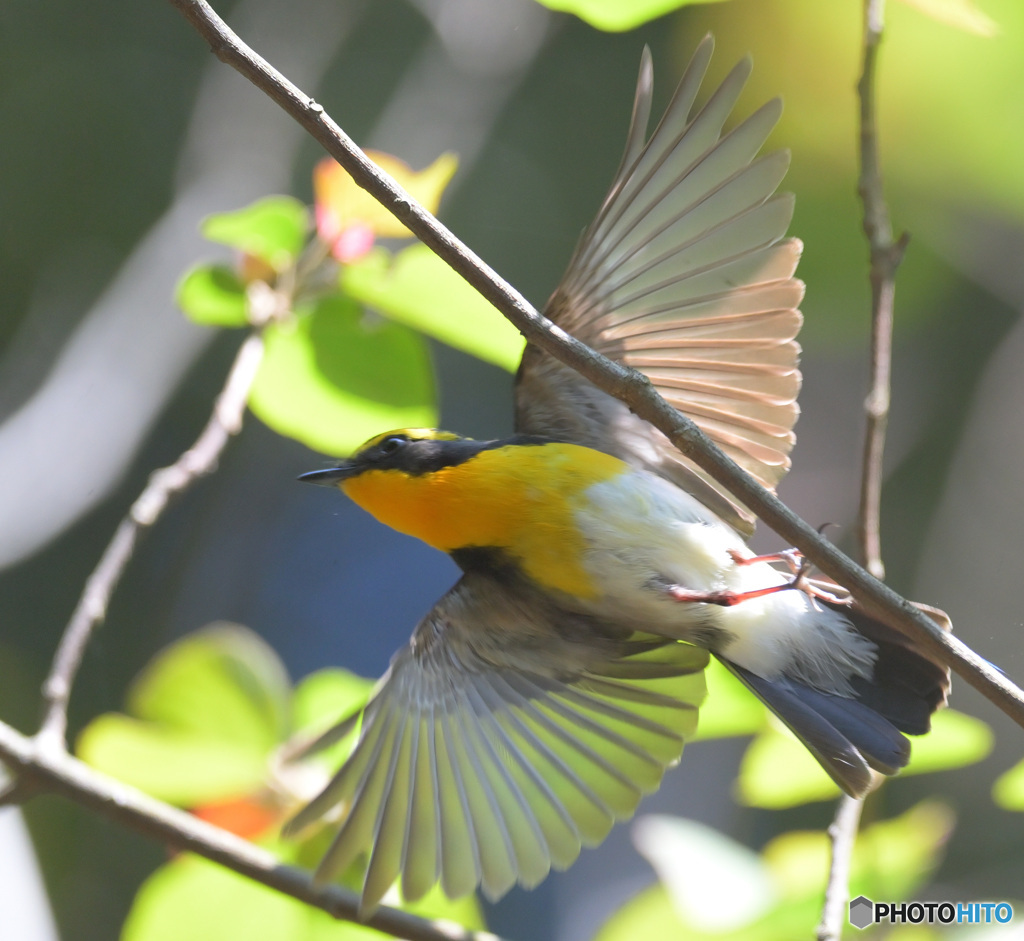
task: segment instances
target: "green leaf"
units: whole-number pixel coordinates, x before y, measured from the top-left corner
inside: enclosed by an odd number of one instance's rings
[[[851,885],[853,895],[863,894],[873,898],[900,899],[910,898],[927,883],[938,866],[955,823],[955,816],[947,805],[929,799],[914,806],[900,816],[871,825],[859,835],[853,858]]]
[[[744,756],[738,781],[739,799],[747,805],[773,809],[781,809],[809,802],[831,799],[839,794],[839,790],[810,754],[789,731],[773,725],[755,738]],[[992,732],[985,723],[950,709],[944,709],[932,716],[932,731],[924,736],[911,736],[912,758],[900,774],[906,776],[959,767],[979,761],[988,754],[992,746]]]
[[[79,738],[76,747],[79,757],[94,767],[161,800],[181,806],[196,806],[252,792],[264,782],[267,774],[266,753],[248,745],[210,738],[117,714],[105,714],[90,722]]]
[[[615,912],[605,923],[596,935],[594,941],[634,941],[638,939],[663,939],[691,937],[684,933],[686,927],[677,912],[667,889],[662,884],[656,884],[640,892]]]
[[[983,12],[972,0],[904,0],[904,2],[938,21],[962,30],[986,37],[994,36],[1000,31],[997,23]]]
[[[360,925],[335,919],[326,913],[282,894],[199,857],[185,854],[159,869],[145,881],[137,894],[121,935],[121,941],[282,941],[369,941],[392,937]],[[421,903],[408,909],[424,917],[449,919],[472,928],[484,928],[479,906],[472,897],[453,903],[432,892]]]
[[[400,427],[433,427],[437,421],[432,365],[424,340],[405,326],[364,314],[352,300],[337,294],[322,299],[311,312],[284,323],[272,324],[265,332],[266,352],[248,402],[254,413],[271,428],[328,455],[348,454],[374,434]]]
[[[328,668],[316,672],[304,678],[296,688],[293,699],[293,727],[297,734],[304,736],[319,734],[364,706],[375,682],[339,668]],[[354,736],[350,736],[329,748],[310,757],[335,770],[345,759],[354,743]]]
[[[291,197],[283,196],[269,196],[239,210],[209,216],[202,223],[201,232],[209,240],[227,245],[260,259],[279,272],[293,265],[304,244],[309,225],[308,210],[303,204]]]
[[[772,725],[766,729],[753,740],[744,755],[737,784],[739,801],[745,805],[773,809],[787,808],[809,802],[830,799],[838,795],[839,790],[806,749],[789,731]]]
[[[91,765],[166,800],[189,806],[243,794],[263,784],[268,753],[280,742],[287,730],[290,691],[287,675],[273,651],[255,635],[238,625],[218,624],[180,640],[157,655],[134,682],[128,697],[128,716],[114,714],[98,717],[83,730],[75,748],[80,757]]]
[[[632,29],[642,24],[688,5],[704,2],[719,2],[719,0],[538,0],[545,6],[555,11],[571,13],[598,29],[609,31],[623,31]]]
[[[943,709],[932,716],[932,731],[924,736],[911,738],[912,746],[911,762],[900,774],[905,775],[919,774],[961,767],[978,762],[989,754],[993,746],[993,734],[989,726],[981,720],[951,709]]]
[[[176,292],[176,301],[186,315],[195,322],[211,326],[234,327],[247,325],[247,306],[245,288],[237,274],[225,265],[202,264],[190,269],[179,283]]]
[[[722,737],[753,734],[764,728],[766,720],[766,709],[719,661],[712,659],[705,673],[708,690],[708,697],[701,709],[696,741]]]
[[[524,339],[502,315],[460,276],[423,245],[413,245],[393,257],[380,248],[342,269],[342,285],[350,295],[393,319],[458,349],[512,372],[517,369],[525,344]]]
[[[993,786],[993,798],[997,804],[1005,809],[1013,811],[1024,811],[1024,760],[999,776]]]
[[[255,750],[266,751],[277,746],[288,729],[290,685],[287,675],[275,652],[255,634],[240,625],[218,622],[175,643],[154,658],[132,685],[128,698],[128,711],[139,718],[212,738],[248,745]]]

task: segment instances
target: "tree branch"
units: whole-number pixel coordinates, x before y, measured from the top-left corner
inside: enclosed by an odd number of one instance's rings
[[[194,444],[171,465],[154,472],[145,488],[122,521],[86,583],[79,601],[63,634],[43,688],[46,711],[39,735],[48,744],[64,747],[70,694],[87,645],[97,627],[103,622],[111,596],[130,560],[142,531],[152,526],[167,507],[171,498],[182,492],[198,478],[213,471],[228,439],[240,430],[250,389],[263,355],[263,340],[258,332],[253,332],[240,347],[223,388],[216,401],[210,419]]]
[[[844,794],[839,799],[833,821],[828,830],[831,852],[830,865],[821,920],[816,932],[817,941],[839,941],[846,918],[852,856],[864,801]]]
[[[896,271],[902,260],[908,239],[906,233],[895,243],[884,193],[878,150],[875,93],[877,56],[884,25],[884,0],[865,0],[863,65],[858,87],[860,106],[860,174],[857,189],[863,205],[863,228],[869,244],[872,315],[871,348],[871,387],[865,402],[867,425],[863,456],[858,534],[865,567],[878,578],[884,578],[880,539],[880,507],[883,473],[883,454],[889,414],[894,293]]]
[[[336,918],[361,923],[408,941],[502,941],[488,932],[474,932],[450,922],[430,921],[396,909],[382,907],[362,923],[357,916],[359,897],[352,891],[335,886],[315,887],[309,874],[297,868],[280,864],[272,853],[230,833],[101,774],[68,754],[60,743],[50,739],[26,737],[0,721],[0,759],[16,777],[19,793],[44,791],[60,794],[122,825],[160,841],[178,850],[193,852],[268,887],[323,910]]]
[[[861,568],[739,468],[690,421],[661,398],[644,376],[597,354],[543,317],[520,295],[364,155],[324,109],[249,48],[229,28],[204,0],[170,0],[209,44],[213,52],[260,88],[305,128],[362,186],[440,257],[471,284],[523,333],[524,337],[585,376],[599,388],[623,401],[639,416],[663,432],[679,450],[723,484],[787,542],[799,549],[823,571],[850,590],[870,614],[904,633],[947,664],[1024,728],[1024,692],[956,637],[941,629],[917,608]]]

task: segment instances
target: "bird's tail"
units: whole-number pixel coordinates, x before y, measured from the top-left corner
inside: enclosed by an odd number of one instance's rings
[[[887,775],[895,774],[909,762],[910,745],[903,733],[917,735],[928,732],[932,713],[946,702],[950,686],[949,670],[919,648],[908,637],[868,616],[857,605],[835,606],[866,637],[876,645],[877,653],[871,678],[851,677],[852,697],[826,693],[791,678],[765,679],[721,657],[723,664],[792,730],[839,786],[851,796],[861,797],[872,788],[872,769]],[[919,608],[947,631],[951,627],[948,617],[937,609],[918,604]]]

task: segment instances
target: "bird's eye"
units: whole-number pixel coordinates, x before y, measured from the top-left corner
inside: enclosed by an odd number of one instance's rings
[[[379,446],[379,452],[384,456],[388,456],[397,452],[406,442],[405,438],[398,436],[393,436],[385,439]]]

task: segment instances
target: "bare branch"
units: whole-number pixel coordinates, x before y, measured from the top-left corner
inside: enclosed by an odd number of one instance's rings
[[[839,799],[832,823],[828,829],[831,853],[830,865],[821,920],[816,932],[817,941],[839,941],[846,919],[852,856],[864,801],[844,794]]]
[[[23,786],[58,793],[122,825],[182,851],[193,852],[277,891],[326,911],[335,918],[357,922],[358,897],[354,892],[335,886],[317,887],[305,871],[280,864],[271,852],[101,774],[69,755],[59,743],[51,748],[52,739],[28,738],[0,721],[0,759]],[[417,941],[502,941],[497,936],[484,932],[475,932],[450,922],[430,921],[396,909],[382,907],[363,923],[395,937]]]
[[[130,559],[142,531],[154,524],[166,508],[171,498],[183,491],[197,479],[213,471],[229,438],[240,430],[250,389],[263,355],[263,339],[257,331],[244,341],[237,354],[225,384],[215,403],[211,417],[194,444],[171,465],[154,472],[144,490],[119,525],[96,567],[86,582],[82,595],[63,634],[43,689],[47,709],[39,735],[47,744],[63,746],[66,733],[68,704],[74,681],[90,638],[105,618],[110,598]]]
[[[527,339],[585,376],[599,388],[622,400],[638,415],[666,434],[678,449],[723,484],[787,542],[798,548],[828,575],[849,589],[870,614],[904,633],[948,665],[1024,728],[1024,692],[992,665],[832,545],[731,461],[688,419],[659,397],[644,376],[597,354],[540,315],[528,302],[449,232],[363,154],[324,109],[244,44],[204,0],[170,0],[198,31],[221,60],[235,68],[286,110],[367,190],[440,257],[471,284],[519,329]]]
[[[878,578],[884,577],[880,540],[880,507],[883,473],[883,456],[890,404],[891,357],[895,276],[907,243],[907,234],[894,242],[884,192],[878,151],[875,94],[877,57],[884,24],[884,0],[865,0],[863,65],[858,87],[860,106],[860,172],[858,190],[863,206],[863,228],[869,242],[872,315],[871,348],[871,387],[865,402],[867,425],[863,456],[858,534],[865,567]]]

